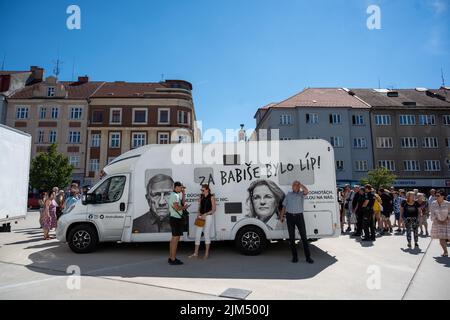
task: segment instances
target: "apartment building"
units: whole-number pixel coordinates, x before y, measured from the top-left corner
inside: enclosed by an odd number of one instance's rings
[[[6,124],[7,97],[26,86],[34,84],[42,81],[43,79],[44,69],[36,66],[31,66],[29,71],[0,71],[0,124]]]
[[[346,89],[340,88],[307,88],[299,93],[279,103],[272,103],[259,109],[255,114],[256,128],[253,138],[260,140],[278,138],[282,140],[297,139],[323,139],[329,141],[334,146],[335,156],[337,181],[339,185],[347,183],[358,183],[361,178],[367,176],[367,172],[373,168],[372,143],[370,124],[370,107]],[[279,129],[279,137],[271,137],[271,129]],[[260,129],[268,129],[267,137]]]
[[[395,184],[397,187],[418,188],[435,188],[450,187],[450,103],[446,95],[447,90],[443,88],[436,90],[429,90],[424,88],[391,90],[383,89],[351,89],[351,92],[371,106],[371,115],[370,119],[372,130],[374,165],[380,167],[385,167],[394,173],[398,178]]]
[[[167,80],[163,82],[153,83],[109,82],[102,85],[89,99],[89,116],[87,132],[88,141],[86,161],[87,165],[85,174],[87,178],[94,180],[98,179],[100,170],[117,156],[132,149],[148,144],[163,144],[189,142],[198,142],[198,131],[196,125],[196,117],[192,97],[192,86],[189,82],[181,80]]]
[[[25,87],[15,92],[7,98],[8,102],[6,120],[7,125],[29,133],[32,137],[32,159],[40,152],[45,152],[50,144],[58,143],[58,151],[67,155],[71,164],[75,167],[72,179],[80,183],[84,183],[88,103],[88,99],[100,86],[101,82],[89,82],[88,77],[79,77],[77,82],[61,82],[51,75],[43,81]]]

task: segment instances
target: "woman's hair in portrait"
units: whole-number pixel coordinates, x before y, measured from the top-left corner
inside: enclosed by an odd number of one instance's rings
[[[259,218],[254,202],[254,192],[257,187],[266,186],[271,192],[273,197],[276,204],[274,211],[270,216],[276,212],[277,216],[282,208],[282,201],[284,200],[285,194],[276,183],[270,180],[257,180],[252,182],[247,190],[248,192],[247,204],[249,204],[249,209],[250,211],[249,216],[252,217]]]

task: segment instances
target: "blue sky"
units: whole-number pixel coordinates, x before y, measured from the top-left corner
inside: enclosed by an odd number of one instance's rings
[[[450,85],[450,0],[277,0],[165,0],[91,1],[79,0],[40,1],[0,0],[0,63],[5,55],[5,70],[27,70],[31,64],[45,67],[47,76],[51,74],[58,52],[63,63],[60,79],[71,80],[73,64],[76,76],[87,74],[94,80],[117,81],[159,81],[163,73],[165,79],[184,79],[193,83],[197,118],[203,122],[203,128],[238,128],[241,122],[249,129],[255,126],[253,116],[257,108],[273,101],[280,101],[308,87],[378,87],[378,78],[382,87],[440,87],[441,66]],[[68,30],[66,26],[66,9],[71,3],[81,7],[81,30]],[[367,7],[373,3],[381,8],[381,30],[370,30],[366,27]]]

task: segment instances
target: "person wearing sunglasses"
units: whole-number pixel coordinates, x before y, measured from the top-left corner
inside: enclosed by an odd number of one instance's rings
[[[215,196],[211,192],[209,185],[205,184],[201,188],[201,194],[199,200],[199,212],[197,218],[204,221],[201,225],[196,223],[195,228],[196,228],[195,249],[193,254],[188,257],[191,258],[196,258],[198,257],[201,238],[202,233],[204,234],[205,244],[205,249],[204,260],[208,259],[209,255],[211,241],[210,236],[212,224],[213,215],[216,210],[216,203]]]
[[[450,239],[450,202],[445,200],[445,194],[443,190],[440,190],[435,193],[436,199],[431,205],[430,211],[431,215],[432,226],[431,231],[431,235],[432,239],[439,239],[440,244],[443,250],[442,257],[448,257],[447,243]]]

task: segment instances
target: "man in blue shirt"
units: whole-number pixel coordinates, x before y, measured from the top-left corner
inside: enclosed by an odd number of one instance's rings
[[[298,262],[298,256],[295,241],[295,227],[298,228],[303,246],[307,262],[311,263],[315,262],[311,259],[310,254],[309,245],[307,239],[305,223],[303,214],[304,210],[304,198],[309,192],[305,186],[298,181],[294,181],[292,185],[292,191],[287,194],[283,201],[283,208],[281,214],[281,220],[283,223],[285,215],[287,218],[287,223],[290,241],[290,245],[292,253],[292,262],[294,263]]]

